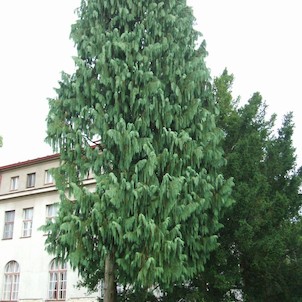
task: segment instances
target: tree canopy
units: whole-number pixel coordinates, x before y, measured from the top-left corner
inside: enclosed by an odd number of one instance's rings
[[[292,113],[286,114],[279,129],[275,132],[275,124],[276,116],[267,116],[265,103],[259,93],[255,93],[246,104],[239,106],[239,100],[233,98],[231,90],[234,78],[225,70],[221,76],[214,81],[217,100],[221,111],[217,124],[225,131],[224,147],[227,164],[224,169],[224,177],[233,176],[235,184],[233,191],[234,205],[228,209],[222,221],[224,225],[219,234],[219,248],[212,253],[210,260],[206,263],[204,272],[198,278],[191,280],[187,287],[178,287],[174,296],[168,297],[175,300],[179,297],[189,297],[188,302],[193,294],[206,301],[273,301],[301,301],[302,255],[302,221],[299,212],[302,205],[301,185],[302,179],[301,168],[296,166],[296,156],[292,141],[294,126]]]
[[[213,94],[209,73],[204,61],[206,54],[204,43],[197,47],[197,40],[200,35],[193,27],[194,19],[191,8],[187,6],[185,0],[154,1],[83,0],[78,11],[78,21],[72,26],[71,36],[75,43],[78,54],[75,58],[76,71],[71,76],[63,73],[55,99],[51,99],[47,123],[47,140],[60,155],[62,164],[55,173],[56,184],[60,192],[61,205],[59,215],[54,223],[50,222],[43,228],[50,233],[46,241],[48,251],[68,260],[73,268],[78,269],[85,285],[92,289],[96,287],[100,279],[105,278],[105,301],[116,300],[115,281],[124,286],[131,285],[133,289],[148,289],[158,285],[164,290],[175,283],[192,278],[203,269],[210,252],[217,247],[217,233],[221,226],[219,221],[224,211],[232,202],[230,195],[232,184],[231,179],[225,180],[221,172],[225,163],[221,142],[224,133],[216,125],[218,110]],[[96,182],[94,189],[90,190],[83,185],[88,173],[92,173]]]

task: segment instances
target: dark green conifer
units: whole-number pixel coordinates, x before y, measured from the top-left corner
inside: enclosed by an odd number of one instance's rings
[[[302,272],[302,222],[300,210],[302,206],[301,184],[302,180],[302,169],[296,166],[296,157],[292,139],[294,126],[292,113],[286,114],[283,123],[275,134],[274,129],[275,115],[267,117],[265,103],[259,93],[255,93],[249,101],[243,106],[238,106],[238,101],[234,101],[231,90],[234,77],[225,70],[221,76],[215,80],[215,87],[216,95],[221,111],[218,124],[225,132],[224,148],[227,164],[224,169],[225,177],[233,176],[235,185],[233,191],[235,204],[227,210],[222,220],[224,226],[219,233],[219,248],[214,251],[205,266],[205,271],[197,278],[193,279],[188,288],[177,288],[174,297],[167,301],[176,301],[181,297],[188,297],[193,294],[200,300],[204,299],[211,302],[232,301],[278,301],[295,302],[300,301],[302,290],[301,284]]]

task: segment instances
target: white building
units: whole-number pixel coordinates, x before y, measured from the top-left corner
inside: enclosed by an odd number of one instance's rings
[[[67,263],[59,263],[45,251],[44,244],[46,235],[38,228],[45,223],[46,219],[50,219],[56,215],[59,198],[49,170],[59,165],[59,158],[57,154],[0,167],[0,301],[59,301],[97,301],[97,293],[88,295],[85,288],[77,288],[78,276],[76,272],[72,271]],[[91,184],[95,181],[91,178],[86,181]]]

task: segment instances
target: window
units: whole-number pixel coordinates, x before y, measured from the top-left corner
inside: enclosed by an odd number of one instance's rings
[[[44,183],[47,184],[52,184],[53,182],[53,176],[52,176],[50,171],[48,170],[46,170],[45,173],[45,178]]]
[[[98,284],[97,289],[98,287],[98,292],[99,298],[104,299],[104,281],[105,280],[101,279]]]
[[[3,300],[6,301],[14,301],[18,300],[19,279],[20,272],[18,263],[15,261],[11,261],[6,264],[4,272],[4,281]]]
[[[10,190],[16,190],[18,189],[19,181],[19,176],[15,176],[17,177],[12,177],[11,179]]]
[[[3,239],[12,239],[13,237],[14,219],[15,215],[15,211],[6,211],[5,214],[4,231],[3,235]]]
[[[27,175],[27,188],[30,188],[35,186],[35,180],[36,176],[35,178],[36,174],[35,173],[31,173]]]
[[[67,272],[67,267],[66,263],[61,262],[59,259],[55,259],[50,262],[49,278],[49,284],[48,299],[53,300],[65,300],[66,298],[66,294]]]
[[[33,213],[33,208],[26,208],[28,209],[23,209],[23,222],[22,233],[22,237],[30,237],[32,233],[32,229]]]
[[[58,203],[54,203],[56,204],[47,205],[46,208],[46,218],[47,220],[51,220],[54,221],[56,216],[57,216],[58,212]]]

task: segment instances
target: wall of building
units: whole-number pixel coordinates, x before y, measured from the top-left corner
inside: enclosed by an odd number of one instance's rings
[[[59,201],[58,194],[54,185],[45,185],[44,180],[44,174],[45,170],[57,165],[58,160],[35,163],[29,166],[19,166],[9,169],[0,170],[1,175],[0,196],[0,300],[2,299],[1,294],[3,292],[4,276],[4,269],[7,263],[12,260],[17,261],[20,267],[20,271],[19,292],[18,296],[19,300],[27,300],[44,301],[48,299],[49,274],[49,264],[54,257],[48,254],[45,250],[44,243],[47,235],[38,229],[46,222],[46,206]],[[66,300],[85,301],[96,301],[97,293],[88,296],[86,289],[75,287],[79,280],[77,273],[72,271],[67,265],[67,281]],[[15,211],[13,239],[3,239],[5,211]],[[22,237],[23,214],[23,210],[29,208],[33,208],[32,233],[30,237]],[[36,184],[34,188],[26,189],[25,185],[26,181],[26,175],[29,173],[36,173]],[[10,178],[19,175],[20,179],[20,186],[18,190],[11,192],[10,187]]]
[[[9,194],[13,194],[17,192],[26,191],[30,192],[35,190],[39,188],[48,187],[46,186],[50,185],[45,183],[45,171],[58,166],[59,164],[58,158],[49,157],[51,158],[45,160],[44,162],[42,157],[41,161],[34,162],[36,161],[30,161],[24,162],[24,165],[20,164],[11,165],[4,169],[1,173],[0,191],[0,195]],[[31,173],[36,173],[36,182],[34,187],[30,188],[26,188],[27,179],[27,175]],[[11,178],[19,176],[19,188],[15,191],[11,191]]]

